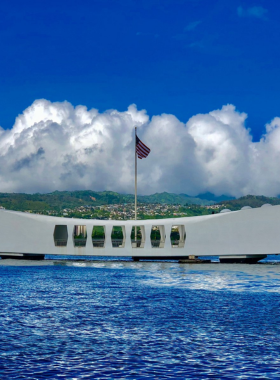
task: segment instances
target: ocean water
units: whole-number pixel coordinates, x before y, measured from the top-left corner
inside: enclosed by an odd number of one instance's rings
[[[109,260],[79,261],[67,259],[40,262],[9,260],[0,260],[0,379],[220,379],[280,379],[280,262],[274,259],[265,261],[261,264],[180,264],[173,262],[140,262]]]

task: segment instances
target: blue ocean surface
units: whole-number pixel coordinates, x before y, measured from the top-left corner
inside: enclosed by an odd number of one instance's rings
[[[42,261],[0,260],[0,379],[220,379],[280,379],[280,262],[275,259],[268,259],[259,264],[179,264],[175,262],[135,262],[127,260],[76,260],[66,258]]]

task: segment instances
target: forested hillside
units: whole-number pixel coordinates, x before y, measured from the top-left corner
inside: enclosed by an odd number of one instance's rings
[[[57,191],[47,194],[2,193],[0,193],[0,206],[12,210],[25,211],[29,210],[34,211],[40,211],[53,210],[60,211],[64,209],[72,209],[81,206],[95,206],[117,204],[130,203],[134,202],[134,194],[121,194],[109,191],[98,192],[87,190],[85,191]],[[193,204],[198,206],[211,205],[215,203],[212,193],[208,195],[211,200],[195,197],[191,197],[185,194],[176,194],[164,192],[146,196],[138,196],[138,203],[148,203],[189,205]],[[280,204],[280,199],[261,196],[255,196],[249,195],[238,199],[224,200],[218,203],[232,210],[237,210],[244,206],[259,207],[265,203],[269,203],[273,205]]]
[[[239,210],[243,207],[245,206],[249,206],[253,208],[260,207],[264,204],[268,203],[272,205],[279,205],[280,203],[280,199],[278,198],[272,197],[258,196],[252,195],[248,195],[242,197],[238,199],[231,200],[219,202],[218,204],[223,204],[227,208],[228,208],[233,211],[235,210]]]
[[[49,210],[55,210],[59,211],[66,208],[74,208],[83,205],[95,206],[112,204],[129,203],[134,203],[134,194],[121,194],[109,191],[97,192],[89,190],[85,191],[56,191],[52,193],[46,194],[3,193],[0,193],[0,206],[5,207],[6,209],[23,211],[28,210],[38,211]],[[138,195],[138,202],[144,203],[148,203],[187,204],[197,204],[201,205],[208,204],[214,204],[213,200],[202,199],[189,196],[185,194],[175,194],[164,192],[146,196]]]

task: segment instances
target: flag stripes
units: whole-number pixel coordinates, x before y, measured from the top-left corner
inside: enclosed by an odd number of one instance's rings
[[[136,136],[136,152],[139,159],[145,158],[149,155],[150,151],[150,149],[139,139],[137,135]]]

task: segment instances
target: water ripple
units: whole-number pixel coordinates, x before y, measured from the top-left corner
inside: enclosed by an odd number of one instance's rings
[[[182,379],[280,379],[280,297],[279,293],[280,265],[179,265],[175,263],[92,262],[65,262],[21,263],[7,260],[5,264],[1,263],[0,270],[1,295],[0,300],[0,379]]]

